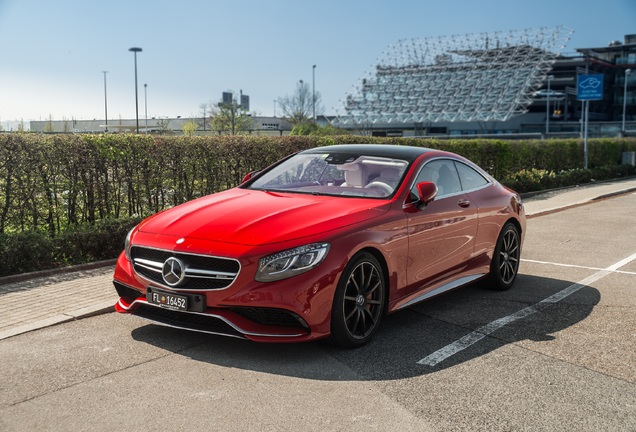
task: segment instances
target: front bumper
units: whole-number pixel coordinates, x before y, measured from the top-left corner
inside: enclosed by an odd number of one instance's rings
[[[162,325],[204,333],[261,341],[276,339],[282,341],[286,339],[295,341],[309,339],[311,333],[307,324],[301,318],[290,312],[282,310],[259,308],[207,308],[204,312],[184,311],[177,311],[150,304],[141,292],[115,281],[114,284],[120,298],[115,305],[116,312],[128,313]]]
[[[331,306],[337,274],[325,275],[319,271],[312,276],[310,272],[296,277],[274,283],[258,283],[244,273],[228,289],[214,290],[177,290],[180,295],[200,296],[205,304],[195,310],[181,311],[173,310],[150,303],[146,300],[146,293],[156,285],[136,273],[123,252],[118,259],[113,282],[120,298],[115,305],[116,312],[131,314],[158,324],[193,331],[263,342],[301,342],[325,337],[329,334]],[[167,291],[166,286],[160,286],[160,290]]]

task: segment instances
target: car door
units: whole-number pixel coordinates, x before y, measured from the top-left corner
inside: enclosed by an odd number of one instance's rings
[[[474,246],[474,257],[486,255],[491,255],[501,228],[502,220],[506,218],[506,204],[505,199],[502,199],[503,195],[496,193],[493,182],[486,176],[482,174],[476,169],[466,164],[456,161],[455,164],[459,174],[463,191],[468,195],[470,200],[479,210],[479,224]],[[483,264],[482,259],[474,265]]]
[[[473,254],[474,241],[477,233],[478,209],[463,191],[455,163],[450,159],[436,159],[426,163],[417,175],[412,191],[414,192],[416,184],[423,181],[431,181],[438,186],[438,196],[420,211],[407,213],[409,244],[409,257],[407,269],[407,279],[411,292],[433,289],[441,285],[446,281],[459,277]]]

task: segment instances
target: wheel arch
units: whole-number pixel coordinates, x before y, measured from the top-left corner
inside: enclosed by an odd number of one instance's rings
[[[523,230],[521,225],[519,221],[515,218],[511,217],[502,225],[502,229],[508,223],[512,223],[517,229],[520,236],[524,235],[523,234]]]
[[[509,218],[502,226],[495,245],[488,275],[485,279],[490,282],[489,287],[492,289],[499,291],[504,291],[510,289],[513,285],[518,274],[521,254],[522,236],[522,226],[521,222],[514,218]],[[499,260],[500,256],[498,249],[505,247],[503,241],[504,230],[509,225],[517,231],[516,235],[518,244],[517,245],[517,252],[516,263],[515,273],[509,281],[504,280],[500,272],[504,268]],[[505,253],[504,264],[508,262],[508,253]],[[506,269],[514,266],[510,264],[506,264]]]
[[[358,251],[353,255],[354,257],[359,254],[364,252],[371,253],[381,266],[383,277],[385,283],[385,287],[384,304],[383,314],[386,315],[388,311],[389,299],[391,290],[390,283],[389,271],[387,262],[384,256],[379,249],[369,246],[366,247]]]

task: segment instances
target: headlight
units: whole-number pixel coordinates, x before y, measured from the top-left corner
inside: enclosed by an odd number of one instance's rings
[[[137,226],[136,226],[130,230],[127,235],[125,239],[125,246],[124,248],[125,254],[127,258],[131,263],[132,261],[130,253],[131,239],[132,233],[136,230]]]
[[[256,274],[255,279],[260,282],[270,282],[292,277],[310,270],[319,265],[324,259],[328,253],[329,247],[329,243],[317,243],[299,247],[274,254],[260,259],[258,270]]]

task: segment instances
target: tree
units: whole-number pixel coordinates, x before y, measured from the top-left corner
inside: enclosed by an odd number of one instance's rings
[[[190,120],[183,124],[182,126],[182,130],[185,136],[189,137],[194,135],[195,131],[197,130],[199,125],[198,124],[194,119],[190,119]]]
[[[318,113],[323,110],[321,102],[321,96],[319,92],[316,92],[314,101],[311,89],[308,83],[301,80],[296,84],[296,89],[292,95],[283,97],[278,99],[278,103],[285,117],[289,120],[292,125],[302,124],[304,123],[313,122],[314,104],[315,106],[315,112]]]
[[[169,122],[170,124],[170,119],[166,117],[167,118],[158,118],[156,121],[156,126],[160,135],[166,134],[170,131],[170,127]]]
[[[208,128],[208,122],[209,120],[207,114],[210,112],[207,103],[202,103],[199,105],[201,116],[200,114],[200,119],[197,120],[199,124],[199,125],[205,132]]]
[[[338,128],[330,124],[323,126],[317,124],[312,122],[306,122],[304,123],[296,124],[291,131],[290,135],[305,135],[326,136],[349,135],[349,132],[343,129]]]
[[[210,125],[213,130],[217,131],[220,135],[225,132],[231,135],[235,135],[252,130],[253,124],[252,118],[237,100],[236,98],[232,98],[231,102],[225,101],[219,102],[216,106],[212,105],[211,110]]]
[[[53,121],[52,114],[51,115],[50,113],[49,118],[44,128],[44,132],[47,133],[53,133],[54,131]]]

